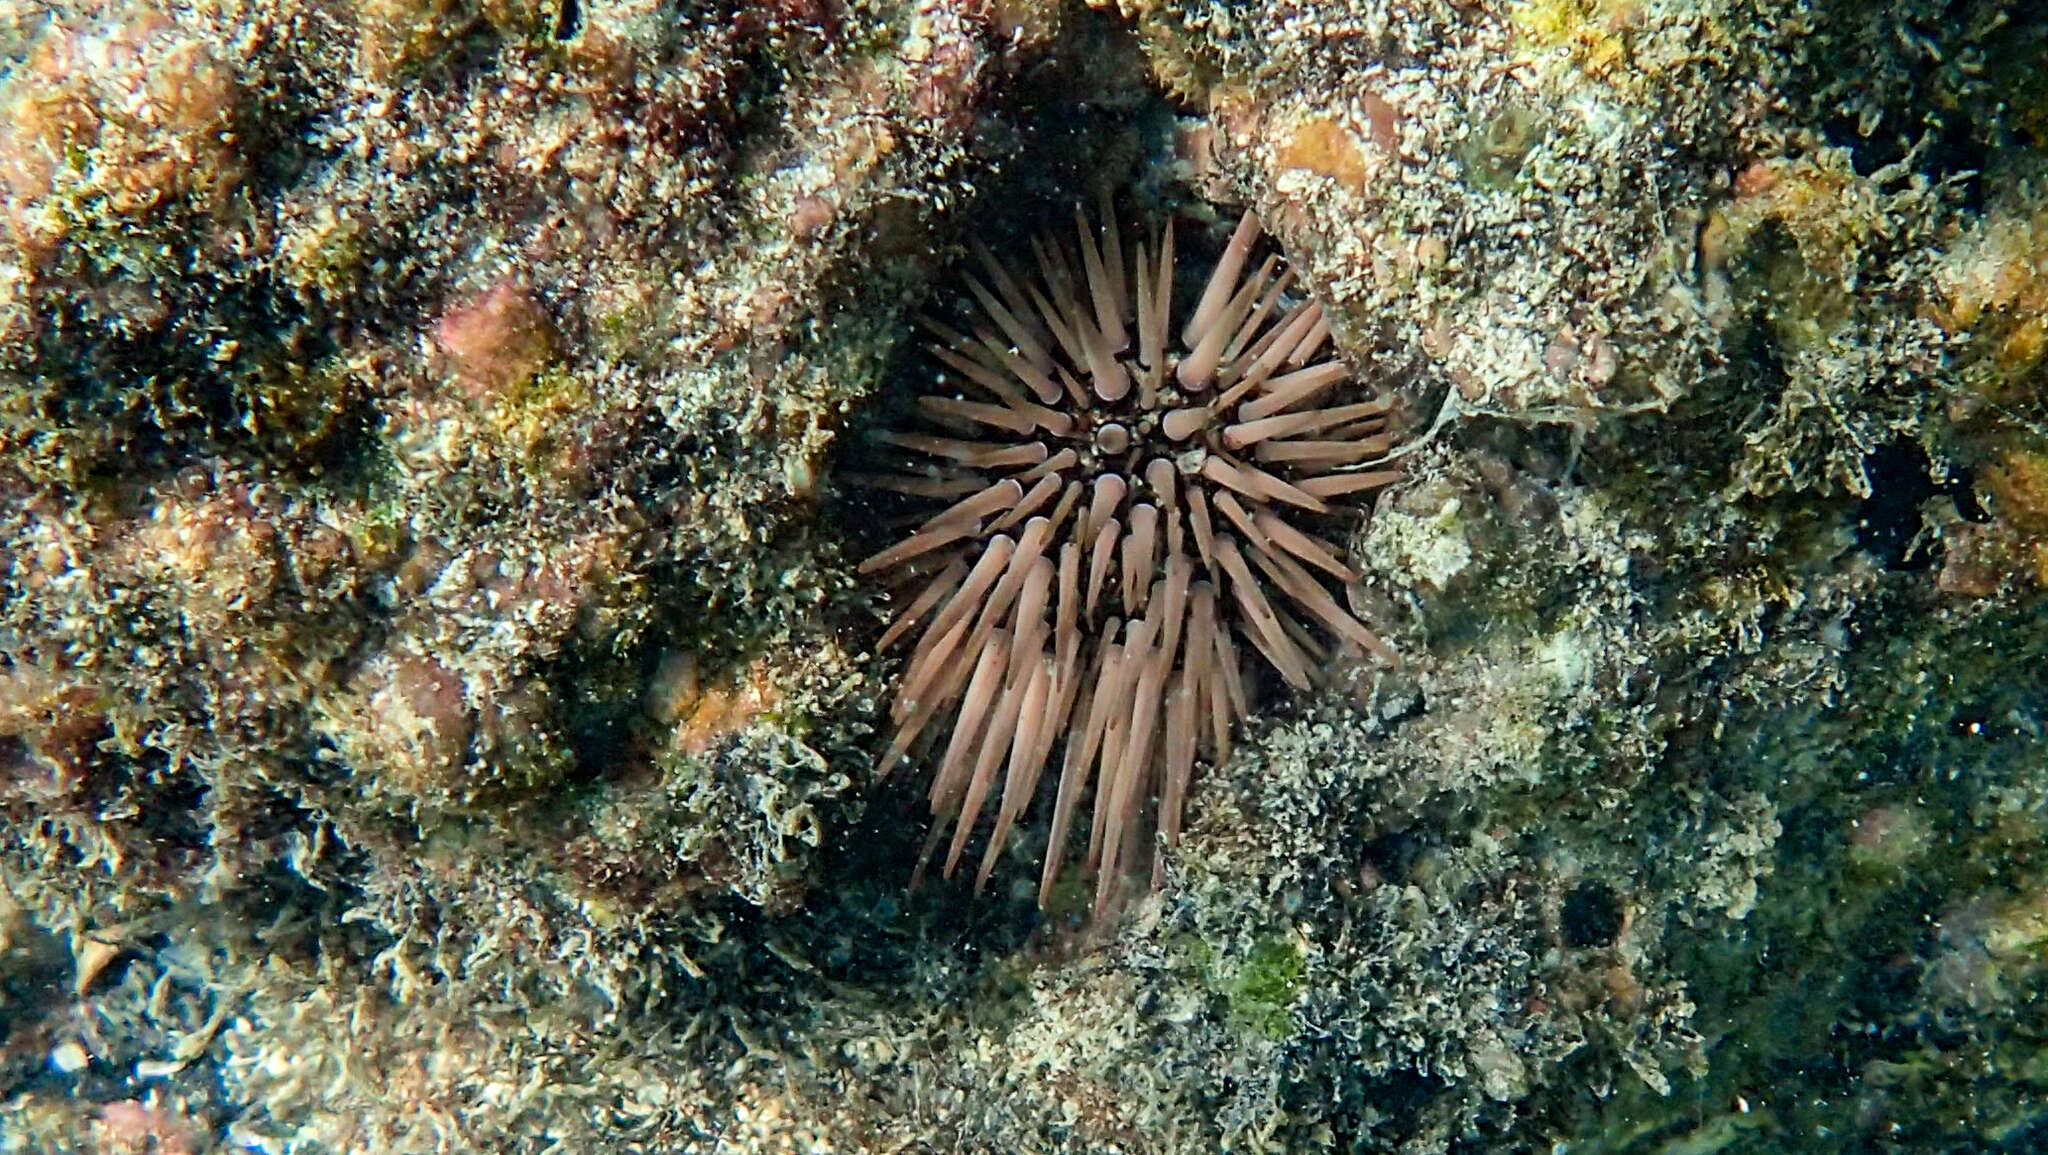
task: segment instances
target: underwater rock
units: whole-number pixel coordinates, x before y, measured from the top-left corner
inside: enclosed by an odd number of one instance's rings
[[[81,1152],[123,1143],[271,1151],[744,1150],[1612,1150],[1976,1148],[2038,1133],[2043,685],[2039,291],[2043,22],[1999,4],[1372,0],[1066,7],[897,0],[693,4],[13,5],[0,24],[0,1007],[8,1147]],[[886,609],[848,560],[887,543],[837,471],[845,443],[883,425],[924,310],[967,236],[1023,237],[1118,187],[1209,253],[1252,208],[1331,314],[1334,346],[1396,405],[1402,474],[1369,521],[1334,528],[1347,613],[1385,632],[1402,668],[1335,663],[1312,695],[1257,680],[1233,757],[1198,782],[1160,893],[1091,930],[1084,887],[1059,885],[1035,914],[1042,824],[996,848],[987,894],[906,885],[923,835],[915,790],[874,773],[900,671],[871,651]],[[1870,549],[1858,525],[1882,513],[1910,548]]]

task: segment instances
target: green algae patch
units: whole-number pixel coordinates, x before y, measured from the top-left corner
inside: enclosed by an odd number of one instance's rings
[[[1291,1011],[1305,983],[1307,958],[1296,938],[1284,932],[1270,932],[1253,939],[1240,961],[1224,956],[1204,940],[1188,939],[1185,954],[1201,985],[1224,1002],[1231,1023],[1273,1041],[1284,1039],[1291,1031]]]
[[[548,469],[564,463],[557,460],[568,448],[560,434],[580,416],[594,410],[594,394],[586,383],[568,371],[550,368],[537,372],[511,392],[505,403],[494,411],[500,433],[520,451],[523,461],[537,469]]]
[[[1536,110],[1513,104],[1487,120],[1460,152],[1465,174],[1478,187],[1491,191],[1506,190],[1514,185],[1528,155],[1542,140],[1546,127],[1543,117]]]
[[[1306,960],[1300,947],[1291,938],[1275,935],[1263,938],[1254,943],[1245,961],[1236,974],[1230,988],[1230,1006],[1233,1014],[1266,1036],[1277,1039],[1286,1036],[1290,1026],[1290,1011],[1301,989],[1306,969]]]

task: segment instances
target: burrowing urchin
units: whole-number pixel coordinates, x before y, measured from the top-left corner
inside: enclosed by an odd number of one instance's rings
[[[1307,690],[1333,655],[1322,637],[1391,663],[1395,656],[1331,591],[1359,581],[1338,547],[1314,531],[1393,481],[1387,397],[1364,397],[1331,342],[1328,321],[1276,254],[1251,265],[1261,243],[1257,217],[1244,215],[1191,308],[1176,308],[1174,231],[1126,242],[1106,209],[1099,229],[1077,211],[1074,236],[1044,235],[1031,241],[1028,273],[976,245],[983,280],[967,276],[966,332],[927,319],[936,373],[915,407],[934,432],[879,432],[889,465],[850,480],[946,507],[910,521],[909,535],[860,564],[909,600],[877,648],[917,635],[890,712],[896,728],[880,769],[914,756],[934,763],[926,860],[951,828],[943,869],[951,876],[990,797],[998,802],[976,884],[984,882],[1057,752],[1060,771],[1038,901],[1048,902],[1083,795],[1092,795],[1084,870],[1096,871],[1098,916],[1150,847],[1154,885],[1178,833],[1195,762],[1221,763],[1252,698],[1235,637],[1242,637],[1288,684]]]

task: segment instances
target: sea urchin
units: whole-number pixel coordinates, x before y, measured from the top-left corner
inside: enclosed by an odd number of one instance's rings
[[[1386,398],[1356,398],[1321,307],[1293,293],[1293,276],[1276,254],[1249,271],[1261,225],[1246,213],[1189,312],[1176,317],[1174,231],[1127,245],[1106,208],[1100,232],[1078,211],[1074,240],[1044,235],[1030,242],[1034,276],[975,246],[986,281],[969,277],[968,333],[928,319],[936,385],[915,404],[934,432],[881,432],[891,463],[855,483],[948,504],[860,566],[911,598],[879,643],[882,649],[918,633],[891,710],[896,729],[880,768],[939,750],[928,798],[934,823],[925,858],[952,829],[943,869],[951,876],[990,797],[998,802],[976,883],[982,885],[1057,750],[1061,767],[1038,901],[1048,901],[1082,797],[1093,792],[1085,870],[1097,871],[1097,916],[1154,841],[1153,884],[1164,868],[1155,852],[1175,845],[1195,761],[1221,762],[1251,699],[1234,636],[1241,636],[1293,687],[1308,689],[1330,656],[1319,634],[1392,662],[1392,652],[1341,604],[1326,583],[1356,583],[1338,547],[1295,524],[1393,482]]]

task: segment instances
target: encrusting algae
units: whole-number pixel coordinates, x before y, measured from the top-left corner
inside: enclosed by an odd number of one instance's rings
[[[1295,519],[1329,519],[1395,480],[1386,397],[1357,397],[1351,368],[1331,346],[1329,322],[1276,254],[1253,266],[1261,231],[1256,215],[1245,213],[1191,308],[1176,309],[1174,230],[1126,242],[1106,205],[1099,232],[1077,211],[1075,236],[1034,238],[1035,274],[1019,275],[985,247],[978,248],[986,283],[970,276],[971,335],[930,319],[938,389],[916,398],[920,415],[946,435],[884,431],[879,442],[911,456],[854,480],[876,489],[953,502],[858,567],[913,593],[878,649],[918,632],[890,713],[897,727],[879,769],[937,751],[928,855],[952,828],[943,872],[953,874],[986,803],[998,806],[975,883],[983,886],[1057,752],[1058,784],[1038,901],[1049,902],[1076,814],[1093,789],[1083,870],[1096,873],[1099,918],[1126,876],[1140,873],[1157,829],[1150,879],[1164,880],[1163,852],[1177,844],[1195,761],[1223,762],[1253,699],[1234,638],[1241,636],[1294,688],[1309,690],[1333,656],[1315,631],[1391,664],[1394,653],[1329,592],[1359,581],[1337,545],[1296,527]]]

